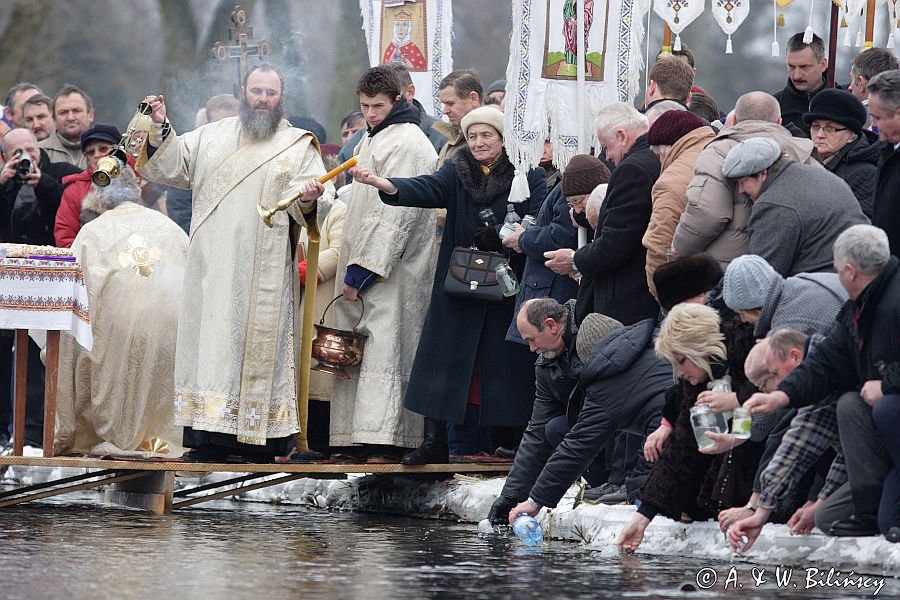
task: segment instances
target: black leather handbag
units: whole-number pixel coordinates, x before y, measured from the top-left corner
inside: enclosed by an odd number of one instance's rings
[[[496,269],[501,265],[507,263],[507,259],[500,253],[479,250],[475,248],[455,247],[452,252],[449,267],[444,282],[444,292],[449,296],[487,302],[500,303],[508,300],[503,294],[497,280]]]

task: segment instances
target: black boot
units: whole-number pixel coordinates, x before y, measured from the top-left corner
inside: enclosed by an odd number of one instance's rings
[[[400,463],[405,465],[446,464],[450,461],[445,422],[425,417],[425,423],[424,440],[421,446],[405,455]]]

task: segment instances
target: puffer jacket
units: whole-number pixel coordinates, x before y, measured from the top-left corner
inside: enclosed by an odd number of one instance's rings
[[[658,323],[652,319],[647,319],[625,328],[617,330],[601,338],[593,349],[589,362],[582,370],[578,387],[584,389],[583,401],[572,428],[549,459],[531,489],[529,496],[541,505],[555,507],[568,488],[595,459],[616,432],[634,426],[637,430],[632,432],[643,436],[657,427],[661,421],[665,390],[672,384],[672,367],[656,356],[653,342]],[[570,403],[581,397],[576,388]],[[633,423],[640,414],[651,417],[638,419],[642,423]]]
[[[654,298],[658,298],[652,275],[658,267],[665,263],[679,220],[687,202],[686,192],[691,181],[695,164],[704,147],[716,136],[711,128],[705,125],[686,134],[676,141],[661,162],[661,173],[652,189],[652,210],[649,224],[642,240],[642,244],[647,251],[645,267],[649,289]]]
[[[811,140],[793,137],[788,130],[778,124],[765,121],[747,120],[723,130],[707,145],[698,158],[694,168],[693,177],[687,191],[687,204],[676,228],[673,243],[676,255],[682,257],[705,251],[718,260],[724,269],[732,259],[747,253],[749,245],[749,221],[752,204],[746,196],[738,192],[736,184],[722,175],[722,166],[729,151],[740,142],[753,137],[767,137],[779,143],[784,154],[800,164],[820,165],[813,155],[814,147]]]

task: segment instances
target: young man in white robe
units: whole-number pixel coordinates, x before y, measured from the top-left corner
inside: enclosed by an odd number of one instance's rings
[[[253,64],[245,77],[239,114],[177,136],[168,122],[162,96],[147,96],[155,129],[151,132],[147,163],[140,172],[151,181],[193,190],[193,210],[183,304],[179,322],[175,372],[175,423],[185,426],[184,445],[193,449],[185,459],[203,461],[268,462],[287,451],[291,435],[299,430],[293,364],[299,319],[295,320],[293,296],[297,278],[291,233],[321,194],[333,195],[333,185],[311,181],[325,172],[314,136],[307,131],[291,127],[283,117],[283,75],[269,63]],[[267,207],[302,190],[302,199],[274,217],[274,227],[270,229],[258,217],[257,204]]]
[[[351,379],[335,379],[331,409],[330,442],[333,447],[362,446],[346,449],[351,456],[373,462],[399,462],[404,448],[416,448],[423,440],[423,417],[403,408],[403,401],[430,298],[436,262],[435,210],[389,206],[382,203],[375,187],[354,184],[348,204],[336,282],[343,282],[343,301],[335,302],[334,328],[352,329],[363,314],[356,330],[367,335],[361,366],[350,370]],[[402,92],[403,86],[395,70],[385,65],[373,67],[361,76],[356,91],[368,130],[357,149],[359,164],[382,177],[411,177],[433,173],[438,155],[418,126],[419,112],[408,103]]]

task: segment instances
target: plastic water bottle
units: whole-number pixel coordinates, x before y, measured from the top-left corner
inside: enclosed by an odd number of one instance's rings
[[[543,531],[541,525],[535,518],[525,514],[519,514],[516,518],[512,526],[513,531],[518,538],[527,546],[537,546],[543,544]]]
[[[501,240],[505,239],[515,231],[514,224],[521,223],[521,219],[515,210],[515,206],[510,203],[507,206],[507,212],[504,218],[504,223],[499,232],[499,236]]]

